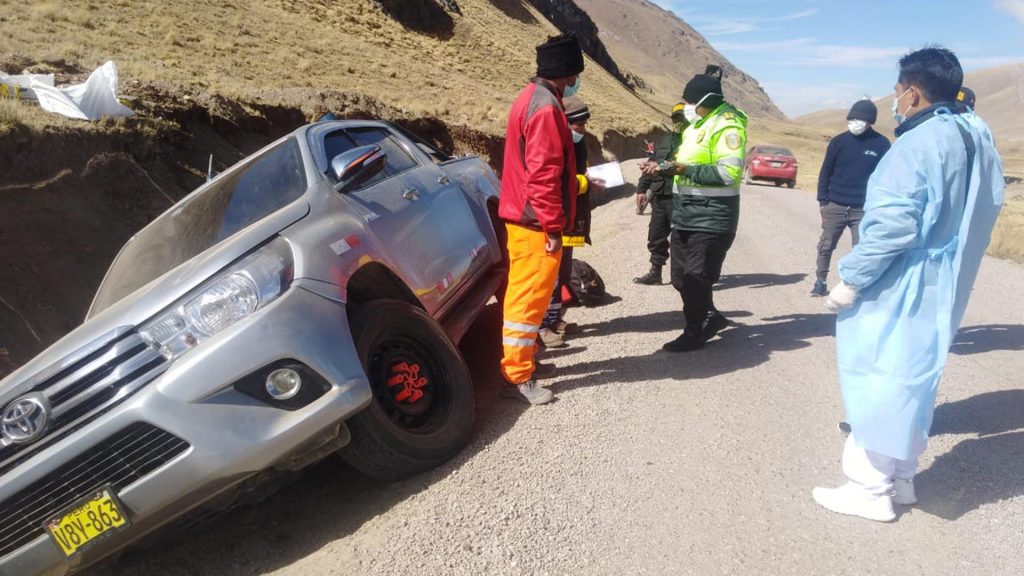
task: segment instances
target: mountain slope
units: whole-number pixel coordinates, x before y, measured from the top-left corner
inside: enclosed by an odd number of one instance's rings
[[[599,26],[601,38],[612,56],[621,67],[639,76],[649,87],[652,92],[645,94],[639,89],[638,94],[648,100],[660,110],[667,110],[678,101],[686,82],[695,74],[702,72],[707,64],[720,64],[725,71],[724,88],[726,98],[756,118],[785,119],[784,115],[754,79],[736,67],[717,51],[704,37],[674,14],[646,0],[575,0]]]

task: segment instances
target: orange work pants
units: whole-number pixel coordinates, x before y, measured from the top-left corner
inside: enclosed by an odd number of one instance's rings
[[[536,349],[536,340],[543,319],[547,311],[556,282],[561,258],[561,250],[549,254],[545,248],[547,234],[506,222],[509,263],[509,278],[504,300],[503,347],[501,370],[506,381],[512,384],[522,384],[531,378],[534,370],[534,356]]]

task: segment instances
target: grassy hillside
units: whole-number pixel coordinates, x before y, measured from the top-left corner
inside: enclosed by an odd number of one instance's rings
[[[127,97],[139,83],[203,90],[229,98],[300,107],[309,114],[333,92],[358,93],[382,102],[404,116],[432,118],[495,135],[503,134],[505,115],[513,97],[534,71],[534,46],[558,31],[524,2],[517,0],[460,0],[461,15],[435,10],[404,15],[400,6],[391,15],[376,8],[371,0],[269,0],[264,2],[216,3],[194,0],[163,2],[128,0],[95,0],[79,2],[2,3],[0,21],[23,23],[6,29],[0,66],[10,72],[26,67],[37,71],[66,64],[77,70],[89,70],[109,59],[117,61]],[[599,134],[609,128],[625,134],[644,134],[663,119],[591,61],[584,75],[583,95],[596,113],[592,124]]]

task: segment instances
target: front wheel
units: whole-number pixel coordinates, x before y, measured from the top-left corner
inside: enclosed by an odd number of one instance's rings
[[[370,384],[373,396],[370,405],[347,422],[352,441],[339,452],[352,467],[372,477],[383,480],[402,479],[437,466],[457,453],[469,440],[473,423],[474,407],[473,387],[469,371],[461,354],[436,321],[419,308],[398,300],[376,300],[360,306],[349,318],[359,358]]]
[[[795,187],[796,183],[796,181],[794,180],[789,180],[787,183],[788,188],[792,189]]]

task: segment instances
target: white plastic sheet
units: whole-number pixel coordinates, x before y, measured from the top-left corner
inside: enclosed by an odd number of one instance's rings
[[[30,88],[33,81],[52,87],[54,86],[54,75],[50,74],[14,75],[10,75],[0,72],[0,90],[3,96],[24,98],[29,99],[36,99],[35,92]]]
[[[35,80],[30,80],[30,86],[43,109],[72,118],[87,120],[98,120],[105,117],[131,116],[133,112],[118,101],[117,96],[118,75],[116,66],[113,61],[108,61],[89,76],[85,83],[58,88]]]

